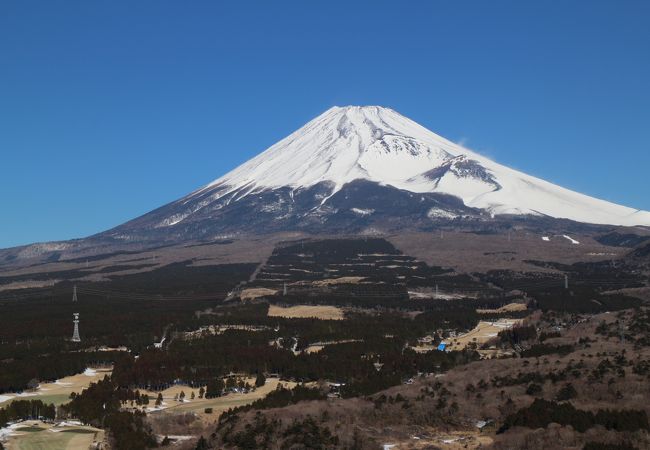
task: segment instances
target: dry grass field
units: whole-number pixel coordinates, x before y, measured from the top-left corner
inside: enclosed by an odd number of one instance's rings
[[[500,319],[499,321],[495,322],[480,321],[474,329],[458,337],[446,339],[445,341],[452,350],[460,350],[466,347],[471,343],[475,343],[479,345],[483,344],[497,336],[499,332],[513,327],[520,320],[512,319]]]
[[[266,380],[265,385],[247,393],[230,393],[224,396],[210,399],[202,398],[198,398],[199,389],[180,385],[173,386],[161,392],[163,396],[163,404],[161,409],[150,408],[150,412],[154,414],[170,414],[195,413],[203,422],[208,423],[216,421],[221,413],[231,408],[249,404],[264,397],[275,389],[281,384],[285,387],[290,388],[295,387],[296,383],[281,381],[276,378],[270,378]],[[154,403],[159,392],[147,391],[146,392]],[[182,402],[174,399],[184,391],[186,400]],[[254,386],[255,378],[248,378],[243,380]],[[212,408],[212,413],[206,413],[205,408]],[[196,397],[193,400],[190,398],[193,391]]]
[[[241,291],[240,298],[243,301],[252,300],[261,297],[273,295],[279,291],[273,289],[263,288],[248,288],[250,289],[245,289]]]
[[[342,309],[334,306],[316,305],[300,305],[289,307],[282,307],[274,305],[269,305],[268,317],[301,318],[315,318],[325,320],[344,320],[344,313]]]
[[[314,281],[312,284],[315,286],[325,286],[341,284],[355,284],[360,282],[364,280],[364,277],[352,276],[346,276],[348,277],[343,277],[327,279]]]
[[[516,312],[523,311],[527,310],[527,306],[525,304],[517,303],[511,303],[496,309],[477,309],[476,312],[480,314],[493,314],[509,312]]]
[[[83,373],[63,378],[51,383],[43,383],[39,385],[37,389],[19,394],[6,394],[0,395],[0,406],[16,399],[25,400],[40,400],[47,404],[51,403],[57,406],[68,402],[72,392],[79,393],[89,386],[91,382],[96,382],[111,374],[111,368],[89,368]]]

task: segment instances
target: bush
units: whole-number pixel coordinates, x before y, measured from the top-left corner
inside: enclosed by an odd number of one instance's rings
[[[531,395],[532,396],[540,394],[542,391],[542,386],[538,384],[534,383],[531,383],[527,388],[526,393],[527,395]]]
[[[566,401],[574,398],[577,396],[577,392],[570,382],[561,388],[556,397],[557,401]]]

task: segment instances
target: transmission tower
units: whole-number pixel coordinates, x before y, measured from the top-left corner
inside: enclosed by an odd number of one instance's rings
[[[76,283],[73,287],[73,293],[72,302],[76,302],[78,301],[77,296],[77,288]]]
[[[79,313],[73,313],[73,317],[74,329],[72,339],[73,342],[79,342],[81,341],[79,333]]]

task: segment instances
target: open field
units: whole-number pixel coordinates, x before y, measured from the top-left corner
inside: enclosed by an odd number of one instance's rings
[[[317,280],[313,282],[313,285],[318,286],[326,286],[340,284],[353,284],[358,283],[364,280],[364,277],[352,276],[344,276],[346,277],[332,278],[321,280]]]
[[[216,421],[221,413],[231,408],[249,404],[264,397],[275,389],[281,384],[285,387],[290,388],[295,387],[296,383],[285,381],[281,381],[277,378],[270,378],[266,380],[265,385],[247,393],[230,393],[224,396],[210,399],[202,398],[198,398],[198,389],[194,389],[188,386],[183,386],[179,385],[173,386],[161,392],[163,396],[163,403],[162,408],[152,410],[152,414],[165,414],[186,413],[191,412],[197,414],[205,423]],[[182,402],[173,399],[182,392],[186,394],[186,401]],[[154,403],[159,392],[154,392],[146,391]],[[254,386],[255,378],[248,378],[244,380]],[[213,408],[213,413],[205,413],[205,408]],[[193,391],[196,397],[192,401],[190,397]]]
[[[99,368],[94,369],[90,368],[83,373],[63,378],[51,383],[43,383],[39,385],[37,389],[19,394],[6,394],[0,395],[0,406],[16,399],[21,400],[40,400],[47,404],[51,403],[57,406],[68,402],[72,392],[79,393],[93,382],[103,379],[107,375],[111,375],[111,369]]]
[[[480,321],[476,327],[467,333],[454,338],[445,339],[445,341],[452,350],[461,350],[471,343],[482,344],[497,336],[499,332],[513,327],[520,320],[512,319],[502,319],[496,322]]]
[[[277,293],[277,290],[273,289],[263,288],[251,288],[245,289],[241,292],[240,297],[242,301],[250,300],[261,297],[273,295]]]
[[[319,342],[313,343],[308,346],[301,351],[304,353],[316,353],[324,349],[326,346],[331,345],[342,344],[346,343],[361,342],[361,340],[357,339],[344,339],[340,340],[323,342]]]
[[[59,425],[54,425],[37,421],[26,421],[14,425],[9,432],[5,445],[7,449],[14,450],[87,450],[94,443],[103,441],[104,436],[104,432],[99,429],[78,424],[66,423]]]
[[[517,303],[510,303],[499,308],[493,309],[477,309],[476,312],[480,314],[493,314],[509,312],[516,312],[523,311],[527,310],[527,306],[525,304]]]
[[[306,305],[300,305],[289,307],[282,307],[274,305],[269,305],[268,317],[300,318],[315,318],[325,320],[340,320],[344,319],[344,314],[342,309],[334,306],[316,305],[318,306]]]

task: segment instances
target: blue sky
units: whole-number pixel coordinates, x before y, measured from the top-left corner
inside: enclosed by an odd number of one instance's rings
[[[374,104],[389,106],[451,140],[458,141],[505,164],[580,192],[650,211],[650,1],[560,1],[554,2],[488,1],[255,1],[94,1],[13,1],[0,2],[0,247],[85,236],[105,230],[177,198],[231,170],[333,105]]]

